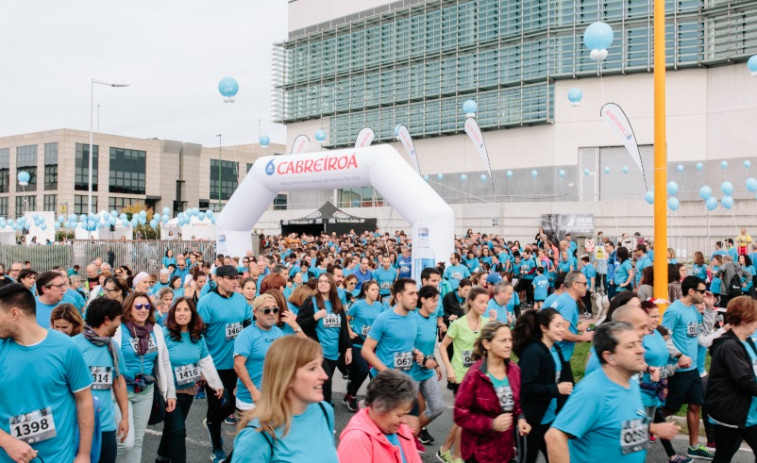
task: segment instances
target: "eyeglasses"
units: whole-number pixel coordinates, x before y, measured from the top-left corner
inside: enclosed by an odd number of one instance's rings
[[[705,289],[696,289],[695,291],[701,294],[705,294],[707,290]]]
[[[48,288],[53,287],[61,289],[67,286],[66,283],[56,285],[54,284],[47,285]]]
[[[117,288],[106,288],[108,287],[104,288],[104,291],[110,293],[120,293],[122,292],[121,289]]]
[[[152,308],[151,304],[147,303],[146,304],[138,303],[133,306],[138,310],[149,310]]]
[[[347,282],[348,285],[356,286],[357,284],[357,282],[353,281]]]
[[[274,314],[278,314],[279,313],[279,309],[278,307],[274,307],[272,308],[268,308],[262,309],[263,314],[268,315],[272,313]]]
[[[328,284],[331,283],[327,280],[320,280],[319,279],[318,284]]]
[[[585,286],[588,285],[588,282],[584,281],[574,281],[576,282],[571,282],[575,284],[580,284]]]
[[[149,283],[152,284],[156,284],[156,281],[154,280],[150,280]]]

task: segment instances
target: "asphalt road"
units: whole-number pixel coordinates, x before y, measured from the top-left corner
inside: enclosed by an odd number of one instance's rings
[[[195,400],[187,420],[187,463],[208,463],[211,450],[210,439],[202,424],[206,409],[207,400]],[[435,454],[444,440],[452,422],[453,396],[447,389],[444,380],[439,384],[442,388],[444,397],[445,412],[429,426],[429,432],[435,439],[435,443],[427,447],[427,452],[422,457],[423,462],[436,462]],[[352,415],[344,406],[341,401],[346,388],[346,382],[337,371],[334,380],[334,394],[337,437]],[[162,424],[148,428],[145,438],[142,459],[143,463],[154,463],[161,432]],[[646,462],[667,462],[667,457],[659,443],[652,443]],[[742,450],[738,452],[732,461],[739,463],[755,462],[755,460],[749,448],[744,443]],[[231,450],[235,427],[223,424],[224,446],[227,453]],[[674,442],[674,448],[684,454],[687,444],[688,436],[680,435]],[[365,384],[360,392],[362,398],[365,391]],[[545,461],[540,457],[539,462]],[[694,460],[703,462],[708,460]]]

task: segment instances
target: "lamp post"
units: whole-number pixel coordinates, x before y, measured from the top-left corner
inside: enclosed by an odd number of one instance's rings
[[[92,181],[93,161],[93,147],[94,113],[94,86],[97,84],[112,87],[128,87],[130,84],[122,84],[105,82],[93,78],[91,79],[90,110],[90,123],[89,140],[88,173],[88,215],[92,213],[92,195],[93,185]]]
[[[218,212],[222,211],[221,210],[221,186],[222,176],[221,172],[222,158],[222,134],[215,135],[219,138],[219,149],[218,172],[218,184],[217,188],[218,192]]]

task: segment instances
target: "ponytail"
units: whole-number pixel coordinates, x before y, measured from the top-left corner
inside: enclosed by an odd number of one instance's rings
[[[531,310],[523,312],[516,322],[513,331],[513,350],[516,355],[520,356],[527,345],[532,343],[541,339],[542,335],[542,331],[540,327],[548,328],[550,323],[554,316],[559,315],[559,312],[552,308],[547,308],[539,310]]]

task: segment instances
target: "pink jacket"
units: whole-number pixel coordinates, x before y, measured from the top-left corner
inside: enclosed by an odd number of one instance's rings
[[[399,449],[388,441],[385,435],[371,419],[366,408],[360,410],[349,422],[341,434],[338,449],[338,454],[340,462],[381,463],[402,463],[402,458]],[[411,428],[403,422],[397,433],[407,463],[421,463],[421,459],[415,445]]]

